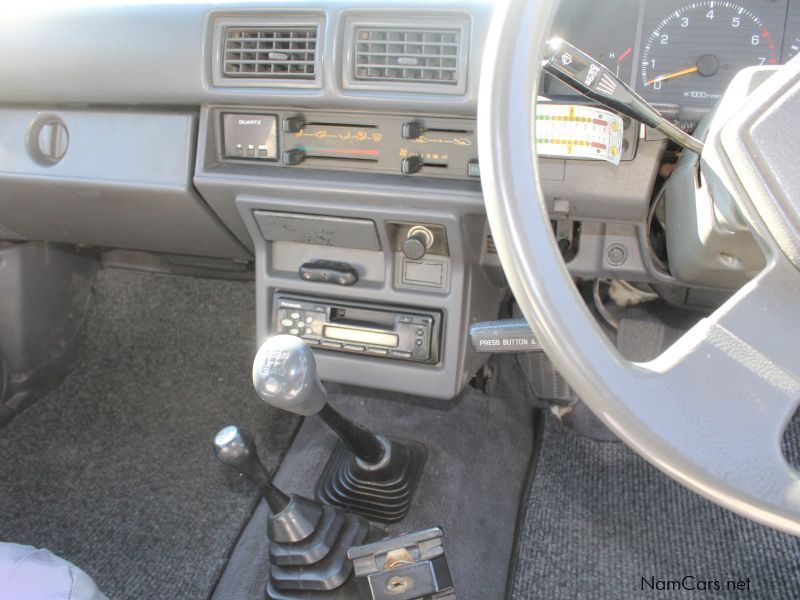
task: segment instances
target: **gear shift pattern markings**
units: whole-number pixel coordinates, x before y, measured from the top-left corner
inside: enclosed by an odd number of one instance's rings
[[[310,416],[320,411],[326,404],[325,391],[318,377],[315,360],[311,349],[299,338],[289,335],[280,335],[269,339],[260,348],[254,360],[252,373],[254,386],[259,396],[268,403],[276,407],[304,416]]]

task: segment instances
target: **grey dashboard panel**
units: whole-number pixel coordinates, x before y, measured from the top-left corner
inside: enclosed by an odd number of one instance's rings
[[[0,109],[0,222],[19,236],[29,239],[54,241],[248,260],[250,254],[221,223],[191,186],[196,130],[196,116],[190,113],[89,110],[45,110]],[[44,120],[59,120],[68,136],[65,155],[59,161],[48,161],[39,149],[40,143],[37,125]]]
[[[625,161],[616,166],[601,161],[579,160],[565,160],[562,178],[551,176],[541,181],[551,214],[556,212],[554,205],[555,199],[563,199],[568,201],[568,216],[577,219],[595,219],[628,222],[641,222],[645,220],[649,206],[650,193],[654,186],[661,159],[666,148],[666,143],[662,141],[651,142],[642,140],[638,145],[635,160]],[[545,161],[552,163],[553,159],[542,159],[540,165]]]
[[[45,8],[16,11],[0,20],[0,53],[16,59],[0,62],[0,103],[194,105],[205,103],[253,104],[268,96],[271,105],[299,105],[309,108],[411,111],[456,115],[474,115],[480,59],[493,4],[487,0],[440,0],[434,3],[423,0],[376,0],[366,3],[337,0],[297,0],[290,3],[238,2],[127,2],[79,0],[74,2],[50,4]],[[468,19],[469,35],[467,84],[462,95],[346,89],[340,75],[345,49],[341,41],[347,16],[383,17],[391,14],[425,26],[427,17],[449,14]],[[231,86],[215,84],[212,72],[216,60],[213,43],[215,20],[245,16],[290,18],[306,14],[313,19],[324,18],[321,88]]]

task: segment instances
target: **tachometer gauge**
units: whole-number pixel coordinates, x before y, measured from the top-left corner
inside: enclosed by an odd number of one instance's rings
[[[786,2],[738,2],[714,0],[698,0],[678,7],[660,20],[643,39],[644,44],[640,57],[639,88],[645,98],[656,103],[696,106],[709,106],[719,99],[735,74],[741,69],[749,66],[779,64],[780,39],[774,38],[769,25],[779,24],[786,9]],[[669,3],[652,1],[649,6],[666,8]],[[782,34],[780,27],[776,25],[778,37]],[[751,5],[758,5],[758,15]]]

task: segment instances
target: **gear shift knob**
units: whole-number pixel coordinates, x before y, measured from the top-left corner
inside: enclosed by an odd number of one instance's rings
[[[386,452],[386,443],[366,429],[335,411],[327,402],[327,394],[318,376],[314,354],[305,341],[300,338],[289,335],[277,335],[267,339],[258,350],[253,367],[253,383],[260,398],[273,406],[305,416],[317,414],[334,430],[357,457],[371,465],[379,463]]]
[[[289,335],[278,335],[267,339],[259,349],[254,361],[252,375],[255,388],[262,400],[276,407],[304,416],[308,416],[318,413],[327,403],[327,394],[319,379],[317,372],[315,359],[312,351],[302,339]]]

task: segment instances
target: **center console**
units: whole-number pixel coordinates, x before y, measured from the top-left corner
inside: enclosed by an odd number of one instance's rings
[[[208,106],[201,113],[195,184],[212,209],[255,255],[259,344],[271,335],[282,333],[300,337],[313,347],[320,375],[325,380],[443,399],[456,397],[487,357],[474,352],[465,341],[470,322],[496,319],[505,284],[488,229],[479,182],[473,119],[413,115],[357,114],[280,108]]]

